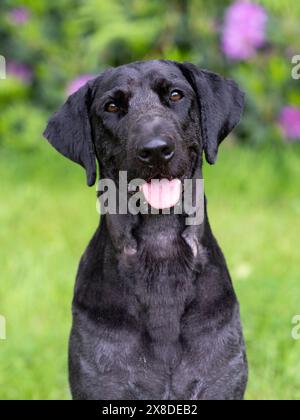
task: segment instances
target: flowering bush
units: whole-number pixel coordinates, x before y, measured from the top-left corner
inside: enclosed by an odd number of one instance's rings
[[[9,15],[11,22],[17,25],[21,25],[27,23],[27,22],[29,19],[30,14],[28,9],[25,7],[19,7],[17,8],[12,8],[9,13]]]
[[[19,62],[11,61],[7,63],[7,68],[6,70],[8,75],[10,76],[18,79],[26,84],[31,82],[32,80],[33,75],[31,69],[25,64]]]
[[[60,2],[35,2],[31,0],[17,1],[2,0],[0,18],[0,55],[5,56],[7,64],[7,80],[0,80],[0,104],[3,119],[12,104],[20,109],[31,107],[49,113],[53,110],[69,95],[108,66],[113,66],[136,60],[158,58],[191,61],[203,67],[219,72],[237,80],[247,95],[247,107],[243,121],[237,132],[236,139],[244,143],[256,144],[286,140],[298,141],[300,137],[299,131],[300,83],[291,77],[293,56],[300,53],[299,38],[300,2],[288,0],[222,0],[208,4],[203,0],[138,0],[104,2],[93,0],[78,0],[75,7],[73,0],[64,0]],[[7,137],[1,132],[0,147]],[[27,118],[34,118],[33,113]]]
[[[279,120],[283,133],[286,137],[287,138],[291,140],[300,140],[300,107],[296,107],[289,106],[285,107],[284,107],[281,113]]]
[[[222,39],[222,45],[225,55],[231,59],[242,60],[246,60],[253,57],[256,53],[257,49],[263,46],[266,41],[266,25],[268,18],[266,11],[260,6],[254,3],[243,0],[239,0],[229,7],[226,13]]]

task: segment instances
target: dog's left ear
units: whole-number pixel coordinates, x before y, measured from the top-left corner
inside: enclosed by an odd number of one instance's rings
[[[49,120],[44,136],[54,147],[58,151],[63,155],[85,168],[87,177],[87,184],[92,187],[95,183],[97,174],[96,167],[96,159],[89,118],[89,109],[92,97],[93,80],[81,88],[75,93],[71,95],[59,111]]]
[[[203,70],[190,63],[179,64],[180,69],[195,91],[197,96],[200,113],[203,146],[206,158],[210,164],[215,164],[217,157],[219,145],[228,135],[240,121],[244,107],[244,94],[239,88],[237,84],[233,81],[222,77],[216,74]]]

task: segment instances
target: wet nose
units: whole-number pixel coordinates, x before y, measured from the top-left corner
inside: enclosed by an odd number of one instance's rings
[[[152,166],[163,164],[167,164],[173,158],[175,151],[174,144],[170,140],[166,140],[161,138],[154,138],[147,143],[140,147],[138,151],[138,157],[140,161],[147,165]]]

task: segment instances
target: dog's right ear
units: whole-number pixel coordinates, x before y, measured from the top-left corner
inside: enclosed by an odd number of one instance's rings
[[[66,102],[59,111],[52,116],[48,123],[44,136],[56,150],[66,157],[79,164],[86,169],[87,183],[91,187],[95,184],[97,175],[96,164],[96,158],[92,136],[89,115],[89,109],[92,99],[93,86],[96,80],[89,82],[68,98]]]

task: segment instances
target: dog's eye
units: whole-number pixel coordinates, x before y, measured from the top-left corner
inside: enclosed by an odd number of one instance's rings
[[[170,99],[172,102],[176,102],[180,101],[183,97],[183,96],[182,92],[178,91],[179,90],[176,90],[172,91],[170,95]]]
[[[107,105],[106,103],[105,110],[110,113],[115,113],[119,112],[119,107],[115,104],[117,103],[111,102],[110,101]]]

